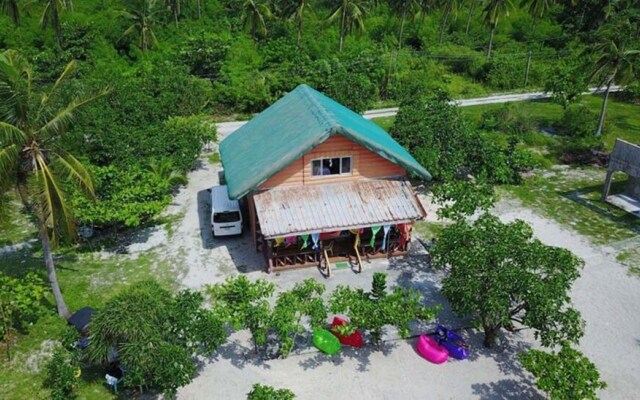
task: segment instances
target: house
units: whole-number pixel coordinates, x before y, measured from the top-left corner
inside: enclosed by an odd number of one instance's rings
[[[246,199],[252,238],[257,250],[264,254],[268,271],[316,265],[330,273],[332,263],[362,269],[362,258],[385,257],[405,254],[411,239],[411,228],[414,221],[425,217],[426,213],[407,179],[410,174],[424,180],[431,180],[429,172],[379,126],[306,85],[300,85],[222,141],[220,145],[220,152],[229,198]]]

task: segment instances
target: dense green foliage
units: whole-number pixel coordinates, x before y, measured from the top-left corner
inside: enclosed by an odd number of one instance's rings
[[[11,359],[11,343],[14,335],[18,332],[25,332],[28,326],[34,323],[43,311],[43,307],[42,303],[46,290],[41,279],[38,275],[31,273],[20,279],[11,277],[4,274],[0,273],[0,342],[3,342],[6,347],[8,358]]]
[[[502,328],[513,329],[514,322],[533,329],[543,345],[547,346],[559,343],[564,340],[575,342],[582,336],[583,322],[578,311],[571,307],[569,293],[572,284],[579,276],[583,261],[566,249],[547,246],[533,238],[532,229],[521,220],[505,224],[496,217],[489,214],[485,214],[472,224],[461,221],[443,229],[432,254],[434,266],[447,269],[448,273],[442,284],[442,292],[458,315],[475,317],[485,332],[484,346],[490,347],[494,344],[497,334]]]
[[[600,375],[595,365],[579,351],[571,348],[564,343],[559,351],[549,353],[538,350],[530,350],[519,355],[520,361],[525,369],[531,373],[536,379],[536,384],[539,389],[547,393],[549,398],[553,400],[571,400],[575,399],[598,400],[597,390],[606,388],[606,383],[600,380]]]
[[[295,394],[291,390],[283,388],[284,389],[277,389],[267,385],[254,384],[251,391],[247,395],[247,400],[295,400]]]
[[[421,295],[410,289],[397,287],[389,294],[386,284],[386,275],[382,273],[374,273],[371,291],[367,292],[362,289],[355,289],[340,285],[332,292],[329,302],[329,308],[334,313],[348,315],[350,322],[350,329],[355,328],[370,333],[372,343],[378,347],[381,343],[385,326],[393,326],[397,328],[401,337],[408,337],[410,330],[410,323],[414,321],[431,321],[439,310],[437,307],[426,307],[421,304]]]
[[[45,378],[43,383],[44,387],[48,389],[52,400],[64,400],[78,398],[75,392],[75,388],[78,384],[81,372],[80,366],[79,353],[76,351],[72,351],[64,347],[60,347],[55,350],[51,359],[47,364],[45,370]]]
[[[195,355],[211,355],[226,339],[227,334],[220,319],[214,311],[202,307],[203,299],[201,293],[184,290],[174,295],[153,281],[145,281],[133,285],[107,302],[92,318],[90,344],[87,349],[89,358],[93,362],[105,364],[116,351],[119,361],[126,371],[124,383],[126,386],[151,388],[172,396],[178,388],[191,382],[196,371]]]

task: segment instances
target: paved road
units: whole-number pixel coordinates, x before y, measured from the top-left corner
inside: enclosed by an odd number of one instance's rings
[[[485,97],[459,100],[455,100],[454,103],[461,107],[478,105],[503,103],[521,101],[538,100],[551,97],[550,93],[540,92],[530,92],[532,93],[510,94],[494,95]],[[231,133],[246,123],[248,121],[234,121],[230,122],[216,123],[219,141],[223,139]],[[379,109],[366,111],[363,116],[368,119],[395,116],[399,110],[396,106],[392,108]],[[601,93],[604,90],[597,88],[591,88],[585,94]],[[613,86],[610,91],[618,91],[622,88],[618,86]]]

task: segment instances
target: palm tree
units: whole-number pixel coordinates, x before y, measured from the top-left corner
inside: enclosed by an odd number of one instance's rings
[[[11,18],[15,26],[18,26],[20,21],[20,11],[19,7],[18,0],[0,0],[0,9]]]
[[[181,1],[179,0],[165,0],[165,5],[171,12],[175,22],[177,28],[178,24],[178,17],[180,16],[181,12]]]
[[[283,12],[286,17],[294,22],[296,26],[297,30],[297,45],[300,45],[304,19],[304,14],[307,12],[313,13],[313,10],[309,0],[292,0],[284,7]]]
[[[245,0],[242,6],[242,22],[245,29],[250,28],[253,40],[257,39],[258,34],[263,37],[267,35],[267,28],[266,21],[272,17],[272,12],[268,1],[252,0]]]
[[[640,48],[628,49],[629,45],[634,45],[638,48],[638,33],[633,33],[633,26],[627,18],[607,26],[602,29],[598,40],[589,51],[597,57],[591,77],[597,82],[600,87],[606,87],[600,114],[598,126],[595,135],[600,136],[602,132],[605,116],[607,103],[611,87],[614,82],[620,85],[625,85],[635,78],[634,66],[638,61],[640,53]]]
[[[342,51],[345,36],[352,31],[359,32],[364,31],[364,18],[366,14],[366,10],[363,4],[358,2],[358,0],[340,0],[331,13],[328,18],[329,23],[339,19],[340,23],[340,36],[339,51]]]
[[[477,3],[482,0],[471,0],[469,5],[469,9],[467,19],[465,31],[465,35],[468,35],[470,27],[470,22],[477,4]]]
[[[61,46],[62,37],[61,28],[60,16],[63,11],[67,9],[67,2],[60,0],[46,0],[45,6],[40,20],[40,24],[43,29],[45,29],[49,26],[53,27],[55,33],[58,46]]]
[[[399,50],[402,46],[404,26],[407,16],[412,18],[416,15],[421,12],[421,4],[416,0],[390,0],[390,4],[393,10],[400,19],[400,24],[398,40],[398,46]]]
[[[504,16],[508,16],[510,11],[513,7],[511,0],[488,0],[488,1],[484,9],[485,18],[485,22],[489,25],[490,29],[490,38],[488,51],[487,58],[491,58],[491,53],[493,42],[494,34],[500,17]]]
[[[138,47],[144,51],[146,51],[155,45],[158,41],[152,29],[152,27],[155,22],[154,16],[157,13],[155,0],[142,0],[137,2],[135,9],[124,13],[125,17],[133,21],[132,25],[127,28],[123,34],[123,37],[133,35],[137,36]]]
[[[55,107],[60,84],[74,71],[75,62],[69,63],[49,91],[37,91],[29,64],[17,51],[8,50],[0,54],[0,188],[14,188],[23,206],[32,215],[38,230],[44,254],[44,260],[59,315],[68,318],[69,312],[63,298],[58,282],[52,254],[52,247],[60,236],[72,237],[74,230],[74,220],[65,188],[67,182],[73,182],[89,194],[93,195],[93,185],[89,173],[75,157],[58,146],[60,138],[64,135],[78,108],[106,93],[106,89],[88,97],[76,97],[63,107]]]
[[[532,17],[533,21],[532,32],[535,33],[536,27],[536,23],[538,19],[543,17],[555,3],[555,0],[525,0],[525,4],[529,3],[528,4],[528,12]]]
[[[458,6],[457,0],[445,0],[442,4],[444,7],[444,12],[441,24],[439,36],[439,43],[442,44],[444,39],[444,33],[446,29],[447,25],[448,19],[451,13],[456,11]]]

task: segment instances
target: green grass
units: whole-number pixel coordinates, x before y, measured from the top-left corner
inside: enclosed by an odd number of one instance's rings
[[[618,208],[600,201],[600,197],[606,171],[601,168],[586,167],[546,171],[539,171],[533,176],[528,178],[519,186],[506,186],[501,188],[502,193],[512,196],[522,201],[525,206],[536,209],[544,215],[561,223],[590,238],[596,244],[606,244],[637,237],[640,230],[640,219]],[[624,174],[615,174],[611,193],[621,192],[626,181]]]
[[[210,155],[209,155],[208,159],[209,163],[214,164],[216,164],[220,162],[220,154],[217,152],[215,152]]]
[[[58,277],[64,297],[70,310],[76,310],[88,305],[99,309],[112,296],[123,290],[132,283],[147,279],[156,279],[168,287],[174,287],[175,283],[173,267],[170,261],[152,251],[140,254],[135,259],[130,255],[98,252],[91,248],[79,246],[74,248],[58,249],[55,253]],[[57,340],[67,323],[56,315],[53,299],[49,298],[48,312],[30,328],[28,334],[19,337],[13,351],[15,355],[13,361],[9,362],[4,353],[0,354],[0,399],[47,398],[47,391],[41,387],[44,374],[35,372],[25,366],[27,359],[37,354],[44,340]],[[37,272],[47,282],[40,249],[34,248],[0,256],[0,272],[16,276],[21,276],[31,271]],[[113,398],[104,384],[103,371],[83,371],[83,376],[77,390],[80,398],[93,399],[102,399]],[[38,365],[44,366],[45,360]]]
[[[414,229],[417,234],[424,240],[430,240],[431,238],[438,237],[440,233],[447,224],[441,222],[423,221],[416,221],[414,225]]]

